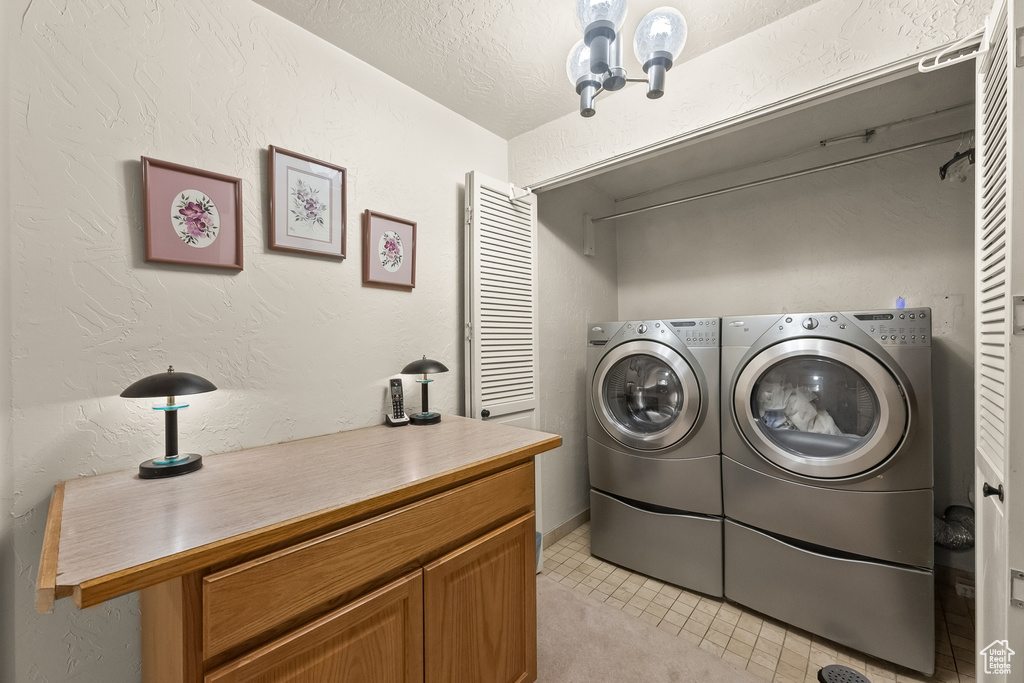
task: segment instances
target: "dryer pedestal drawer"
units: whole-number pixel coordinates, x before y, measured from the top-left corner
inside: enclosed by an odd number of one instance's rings
[[[722,596],[722,518],[717,518],[655,512],[644,510],[592,489],[591,494],[591,554],[613,563],[679,586],[714,596]]]
[[[725,524],[725,596],[729,599],[808,631],[888,661],[931,675],[935,663],[934,576],[930,571],[825,555],[793,546],[773,537],[726,519]]]
[[[726,517],[780,535],[902,565],[931,568],[934,562],[933,509],[932,489],[876,492],[842,490],[827,482],[831,487],[801,484],[770,476],[740,464],[727,455],[722,457],[722,476]]]

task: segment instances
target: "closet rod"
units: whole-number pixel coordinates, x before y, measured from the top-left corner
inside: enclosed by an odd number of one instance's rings
[[[606,216],[591,219],[591,223],[598,223],[645,212],[729,193],[734,191],[751,188],[776,182],[795,178],[826,170],[830,170],[925,147],[964,139],[966,135],[973,134],[973,130],[966,130],[959,133],[853,158],[843,161],[835,162],[811,168],[741,184],[680,199],[673,200],[637,209],[621,212]]]

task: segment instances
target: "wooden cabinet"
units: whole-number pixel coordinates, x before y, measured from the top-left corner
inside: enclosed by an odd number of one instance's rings
[[[48,612],[54,599],[69,596],[82,608],[140,589],[144,683],[530,683],[536,679],[536,599],[533,456],[561,444],[558,436],[448,416],[430,428],[371,428],[204,458],[205,468],[182,478],[142,481],[131,472],[67,481],[54,487],[37,584],[37,609]]]
[[[534,520],[531,516],[505,526],[427,566],[424,570],[426,683],[528,683],[536,680],[536,590]]]
[[[423,683],[422,618],[422,571],[416,571],[275,641],[207,674],[203,683],[326,683],[338,681],[358,681],[362,683]]]

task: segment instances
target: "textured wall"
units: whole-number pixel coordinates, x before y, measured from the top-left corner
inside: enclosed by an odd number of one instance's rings
[[[632,85],[618,92],[598,96],[596,116],[586,119],[571,113],[510,140],[510,180],[527,187],[583,168],[758,109],[945,44],[982,26],[992,0],[823,0],[723,46],[681,64],[669,71],[664,98],[647,101],[642,85]]]
[[[603,215],[612,211],[612,202],[603,195],[578,184],[541,194],[538,201],[541,296],[539,313],[541,400],[539,428],[563,436],[563,446],[540,457],[545,534],[589,507],[584,394],[586,390],[585,370],[586,326],[588,322],[617,319],[616,240],[614,230],[598,230],[595,257],[583,256],[582,214]]]
[[[13,491],[13,473],[12,452],[9,445],[11,411],[10,392],[10,290],[8,261],[0,256],[0,681],[14,681],[14,586],[13,525],[11,511]],[[0,226],[10,226],[10,141],[9,90],[10,70],[6,47],[0,47],[0,92],[3,96],[0,106]],[[0,4],[0,45],[10,45],[10,32],[13,25],[13,3]],[[8,229],[0,229],[0,255],[8,254],[10,242]]]
[[[957,143],[952,143],[668,208],[618,220],[619,314],[625,319],[892,308],[898,296],[904,296],[909,306],[932,307],[936,512],[951,504],[965,504],[973,473],[973,183],[940,182],[936,169],[951,157]],[[973,571],[973,553],[953,554],[937,551],[937,562]]]
[[[12,207],[9,259],[13,308],[12,365],[17,640],[15,681],[130,681],[140,679],[137,598],[132,594],[83,611],[62,599],[51,616],[34,614],[34,585],[49,493],[60,479],[127,468],[162,451],[162,421],[146,403],[116,396],[128,383],[171,365],[209,377],[221,390],[194,398],[180,419],[182,448],[207,454],[380,423],[387,378],[421,353],[445,361],[454,372],[434,383],[433,406],[447,413],[461,409],[461,188],[468,169],[503,178],[507,167],[506,142],[247,0],[19,2],[10,3],[19,24],[10,44],[13,142]],[[245,271],[238,273],[144,263],[139,158],[143,154],[243,178]],[[266,153],[271,143],[348,167],[348,259],[344,262],[267,251]],[[417,285],[412,294],[361,287],[361,210],[368,208],[418,221]],[[418,405],[418,392],[409,387],[410,408]]]

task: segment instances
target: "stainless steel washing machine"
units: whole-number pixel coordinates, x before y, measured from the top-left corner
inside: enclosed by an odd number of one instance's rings
[[[588,454],[591,489],[591,552],[597,557],[673,584],[715,596],[722,596],[722,517],[719,401],[720,319],[714,318],[598,323],[589,324],[587,354],[587,418]]]
[[[917,309],[728,317],[722,319],[722,454],[724,513],[725,597],[865,653],[929,674],[934,671],[933,468],[931,374],[931,311]]]

